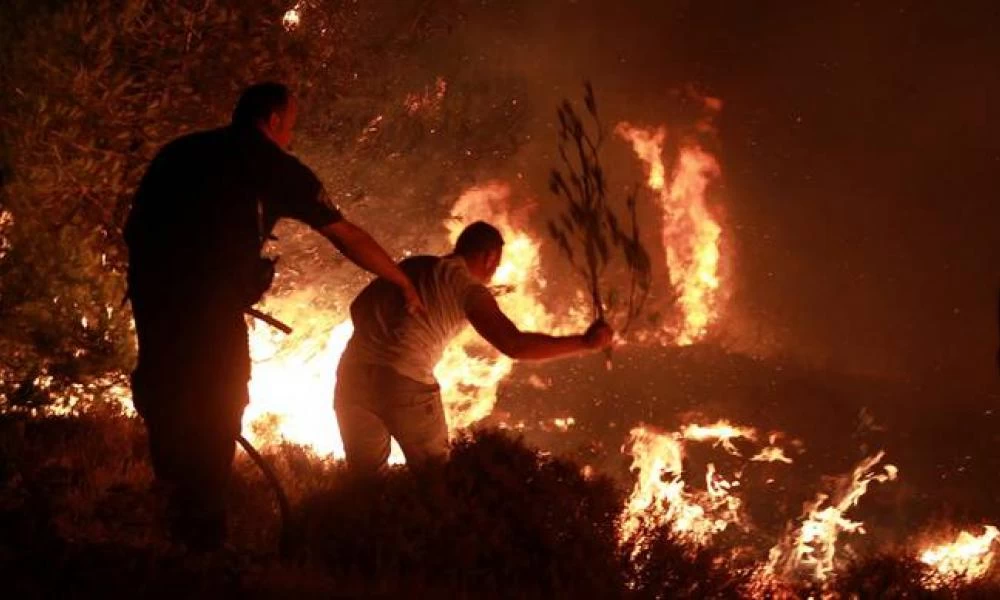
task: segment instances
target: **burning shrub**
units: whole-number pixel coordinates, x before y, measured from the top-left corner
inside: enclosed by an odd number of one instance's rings
[[[628,574],[628,595],[637,598],[669,598],[673,599],[732,598],[744,598],[744,589],[749,583],[749,570],[735,569],[731,557],[724,551],[712,546],[698,546],[686,541],[668,525],[661,525],[641,532],[622,547],[623,563]]]
[[[988,579],[970,582],[959,576],[950,581],[941,581],[940,586],[932,590],[925,585],[926,567],[919,559],[908,555],[903,550],[897,553],[887,553],[854,562],[836,576],[831,587],[833,592],[839,597],[882,598],[890,599],[907,598],[948,599],[953,598],[972,599],[1000,598],[1000,585]]]

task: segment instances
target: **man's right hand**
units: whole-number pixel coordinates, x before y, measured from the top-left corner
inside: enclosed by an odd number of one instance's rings
[[[594,350],[606,348],[612,345],[614,338],[614,331],[605,321],[598,319],[593,322],[583,335],[584,343],[588,349],[594,349]]]

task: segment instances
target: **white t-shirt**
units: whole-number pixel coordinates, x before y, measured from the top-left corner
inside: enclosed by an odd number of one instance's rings
[[[481,294],[491,295],[487,288],[473,279],[463,259],[454,255],[442,257],[428,256],[410,257],[399,263],[400,268],[409,276],[427,310],[427,315],[412,316],[407,312],[401,289],[381,277],[369,284],[352,303],[351,310],[354,332],[341,360],[345,364],[372,364],[390,366],[400,374],[417,381],[431,384],[435,383],[433,369],[440,359],[446,346],[460,331],[467,322],[466,309],[472,299]]]

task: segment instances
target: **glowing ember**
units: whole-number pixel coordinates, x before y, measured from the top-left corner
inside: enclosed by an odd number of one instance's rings
[[[558,417],[539,422],[539,427],[544,431],[550,431],[567,432],[576,422],[573,417]]]
[[[300,12],[300,4],[296,4],[293,8],[286,11],[282,18],[282,24],[286,30],[290,31],[295,29],[299,26],[301,17]]]
[[[9,252],[12,246],[12,244],[8,236],[9,233],[13,227],[14,222],[14,218],[12,213],[6,210],[0,209],[0,260],[2,260]]]
[[[706,335],[709,325],[717,319],[720,283],[719,274],[721,228],[708,210],[705,195],[709,185],[720,176],[720,168],[714,157],[696,144],[686,142],[681,147],[668,185],[662,157],[666,131],[661,127],[652,132],[622,122],[616,129],[617,133],[629,141],[639,158],[646,164],[649,171],[647,185],[658,194],[664,220],[662,239],[671,280],[683,318],[682,322],[673,334],[678,344],[685,345],[693,343]]]
[[[447,88],[447,81],[442,77],[438,75],[433,86],[426,86],[422,92],[418,93],[409,93],[403,101],[403,105],[409,114],[414,114],[421,112],[434,112],[439,111],[446,94]]]
[[[841,481],[845,488],[836,503],[828,503],[829,496],[820,493],[814,502],[807,505],[802,525],[788,538],[771,549],[769,562],[765,570],[768,576],[788,577],[804,571],[818,581],[825,581],[834,570],[838,538],[842,532],[865,534],[863,523],[849,520],[843,515],[847,510],[855,506],[873,481],[882,482],[894,480],[899,472],[893,465],[885,465],[882,472],[872,470],[883,458],[885,452],[880,452],[874,456],[864,460],[855,468],[851,476]]]
[[[954,541],[926,548],[920,553],[919,560],[929,567],[928,572],[924,580],[924,585],[931,589],[936,589],[948,583],[960,580],[971,582],[984,576],[990,569],[994,556],[994,543],[1000,536],[1000,531],[996,526],[986,525],[983,535],[977,536],[963,530]]]

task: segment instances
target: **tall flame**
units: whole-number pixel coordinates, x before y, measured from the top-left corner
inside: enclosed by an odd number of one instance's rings
[[[718,163],[712,155],[693,142],[684,142],[680,150],[668,184],[662,156],[667,132],[663,127],[650,131],[621,122],[615,131],[631,143],[636,154],[646,164],[648,171],[647,186],[657,193],[663,215],[662,240],[671,282],[682,316],[682,322],[674,335],[678,344],[687,345],[696,342],[707,334],[709,326],[718,318],[720,251],[721,228],[708,209],[705,196],[709,186],[721,173]]]
[[[924,585],[932,590],[957,580],[972,582],[986,575],[992,565],[994,557],[994,546],[1000,535],[1000,531],[996,526],[986,525],[982,535],[976,536],[963,530],[954,541],[925,548],[919,554],[920,561],[929,567],[924,579]]]

